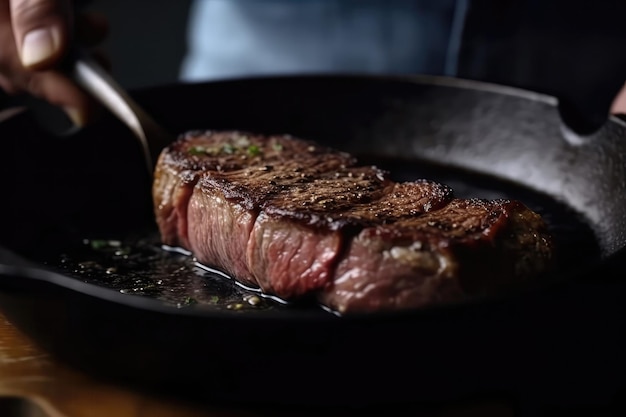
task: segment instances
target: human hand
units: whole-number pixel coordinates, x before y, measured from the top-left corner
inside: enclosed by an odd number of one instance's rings
[[[59,66],[73,42],[89,47],[97,44],[104,39],[107,32],[107,22],[103,17],[96,15],[74,15],[72,0],[0,0],[0,88],[12,95],[26,93],[45,100],[64,109],[75,125],[82,126],[92,119],[98,106],[91,98],[59,70]]]
[[[626,114],[626,83],[620,91],[616,97],[612,104],[611,111],[612,114]]]

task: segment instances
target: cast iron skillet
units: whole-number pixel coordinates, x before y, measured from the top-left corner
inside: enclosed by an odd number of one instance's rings
[[[65,139],[44,134],[26,113],[0,125],[2,200],[0,211],[0,307],[14,323],[45,348],[70,364],[102,377],[203,400],[283,404],[360,404],[449,400],[496,393],[547,402],[577,404],[609,401],[624,385],[625,358],[623,261],[626,242],[626,124],[611,118],[599,132],[586,138],[564,133],[553,98],[499,86],[453,79],[424,77],[392,78],[361,76],[302,76],[238,80],[190,85],[165,86],[133,92],[138,101],[173,133],[194,129],[234,129],[268,133],[290,133],[356,153],[405,176],[428,176],[448,183],[463,196],[519,198],[544,215],[558,240],[561,263],[558,271],[539,286],[493,298],[405,313],[338,317],[315,306],[234,310],[195,305],[175,306],[147,296],[134,296],[80,279],[49,261],[83,238],[122,238],[154,232],[150,185],[137,143],[123,126],[108,116],[96,125]]]

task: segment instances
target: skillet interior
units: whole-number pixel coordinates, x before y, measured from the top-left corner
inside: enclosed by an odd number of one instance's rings
[[[152,300],[137,299],[50,273],[4,269],[2,304],[8,315],[43,345],[74,365],[101,374],[168,389],[175,388],[205,398],[281,402],[332,402],[432,400],[500,390],[519,392],[571,400],[573,388],[581,391],[577,401],[611,394],[624,363],[614,329],[622,324],[619,281],[607,279],[620,275],[622,249],[626,240],[625,198],[624,125],[614,120],[592,138],[564,137],[552,98],[489,85],[437,78],[394,79],[363,77],[293,77],[165,87],[135,92],[137,99],[173,133],[196,128],[235,129],[277,133],[286,132],[327,143],[352,152],[388,160],[433,161],[444,167],[440,174],[452,181],[457,168],[494,176],[546,195],[580,214],[585,223],[576,230],[577,238],[596,240],[583,248],[597,253],[585,253],[567,271],[567,281],[516,296],[469,305],[389,316],[337,318],[315,310],[263,315],[166,308]],[[87,235],[112,236],[153,228],[148,176],[143,170],[139,148],[123,126],[107,117],[99,124],[69,138],[47,138],[25,115],[2,125],[2,168],[6,201],[0,210],[2,227],[1,245],[34,261],[41,248],[60,247],[60,241]],[[586,359],[576,372],[605,380],[609,387],[572,385],[568,362],[584,353]],[[602,358],[612,358],[610,371],[590,357],[598,340],[606,340]],[[401,369],[421,376],[408,386],[400,381]],[[510,361],[517,351],[525,351],[522,361]],[[540,369],[545,377],[539,384],[533,379]],[[261,374],[264,384],[248,387]],[[319,384],[329,387],[320,395]],[[592,312],[579,306],[594,305]],[[286,373],[295,364],[300,370]],[[599,329],[593,318],[604,324]]]

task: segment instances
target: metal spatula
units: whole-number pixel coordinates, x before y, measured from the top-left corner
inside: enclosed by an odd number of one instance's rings
[[[79,51],[68,63],[68,75],[78,84],[109,110],[126,125],[130,128],[141,144],[148,172],[152,175],[155,162],[162,147],[172,141],[174,137],[161,126],[144,110],[132,99],[128,92],[117,83],[103,68],[92,59]]]

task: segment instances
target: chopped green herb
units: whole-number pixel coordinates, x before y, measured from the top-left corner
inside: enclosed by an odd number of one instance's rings
[[[272,146],[275,151],[279,152],[283,150],[283,145],[280,143],[274,143],[273,146]]]
[[[235,146],[231,145],[233,144],[224,144],[222,148],[222,151],[227,154],[233,154],[236,150]]]
[[[191,305],[197,303],[197,302],[194,298],[187,296],[183,301],[181,304],[181,305],[186,306]]]
[[[257,156],[261,154],[261,149],[256,145],[250,145],[247,149],[247,153],[251,156]]]
[[[145,292],[146,292],[158,289],[158,287],[153,283],[148,284],[144,285],[141,289],[142,290]]]
[[[96,239],[92,240],[87,241],[93,250],[98,250],[110,247],[120,247],[121,243],[120,241],[114,240],[109,240]]]
[[[207,151],[204,147],[200,146],[195,146],[197,147],[192,147],[188,149],[188,153],[191,155],[204,155],[208,152]]]
[[[90,240],[89,243],[92,249],[98,250],[104,248],[108,246],[108,244],[106,240]]]
[[[209,300],[211,304],[217,304],[219,301],[219,296],[215,295],[211,296]]]

